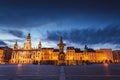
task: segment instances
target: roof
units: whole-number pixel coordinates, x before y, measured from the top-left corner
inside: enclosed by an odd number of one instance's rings
[[[59,49],[54,49],[53,52],[59,52]]]
[[[12,48],[7,47],[9,46],[3,46],[5,47],[0,47],[0,49],[11,49],[12,51]]]
[[[91,48],[86,49],[87,52],[95,52],[95,50]]]
[[[75,48],[75,53],[77,53],[84,52],[80,50],[80,48]]]
[[[44,49],[55,49],[53,48],[41,48]]]
[[[74,47],[72,46],[68,47],[67,46],[67,50],[74,50]]]

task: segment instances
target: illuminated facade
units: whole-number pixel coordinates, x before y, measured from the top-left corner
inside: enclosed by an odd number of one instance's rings
[[[86,61],[93,62],[103,62],[101,63],[113,61],[112,50],[110,49],[104,49],[94,50],[85,46],[84,50],[80,50],[79,48],[69,47],[68,46],[66,52],[64,52],[64,46],[67,44],[63,43],[62,36],[60,39],[60,43],[58,45],[59,49],[49,48],[42,48],[42,46],[40,42],[39,41],[38,47],[37,49],[33,49],[31,46],[31,39],[30,34],[28,34],[26,42],[24,43],[24,47],[20,49],[18,47],[17,41],[14,45],[14,48],[12,53],[12,57],[10,61],[11,63],[16,64],[20,63],[21,64],[31,64],[35,62],[39,63],[40,64],[62,64],[71,65],[71,64],[73,65],[80,64]]]
[[[26,40],[25,44],[24,42],[24,47],[22,48],[18,48],[18,44],[16,40],[16,44],[15,42],[14,46],[11,59],[10,62],[13,63],[17,63],[26,64],[30,64],[34,62],[32,61],[39,60],[40,60],[41,47],[41,43],[39,41],[38,48],[39,49],[33,49],[31,46],[31,37],[29,33]]]
[[[120,63],[120,50],[114,50],[113,53],[113,59],[115,63]]]
[[[2,49],[0,49],[0,62],[1,64],[4,60],[4,50]]]
[[[76,48],[76,49],[73,47],[67,47],[66,58],[66,59],[68,62],[66,63],[71,64],[80,64],[87,61],[95,63],[96,61],[96,63],[100,62],[98,63],[103,63],[108,62],[108,63],[112,61],[113,61],[112,50],[110,49],[103,49],[95,50],[88,48],[90,49],[86,49],[82,51],[80,49]]]
[[[3,62],[8,63],[9,63],[9,61],[11,58],[12,52],[12,48],[10,48],[7,46],[3,47],[0,47],[0,50],[3,50],[3,56],[4,54],[3,58]]]

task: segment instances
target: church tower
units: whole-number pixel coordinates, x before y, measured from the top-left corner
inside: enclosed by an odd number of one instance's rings
[[[85,45],[84,50],[87,51],[88,49],[87,45]]]
[[[42,45],[41,46],[41,42],[39,42],[38,47],[38,49],[41,49]]]
[[[64,46],[67,44],[63,43],[62,37],[60,37],[60,43],[58,44],[59,48],[58,63],[58,65],[64,65],[65,63],[65,57],[64,50]]]
[[[27,37],[27,39],[25,43],[24,44],[24,49],[28,50],[31,49],[31,39],[30,32]]]
[[[18,47],[17,40],[14,45],[14,50],[18,49]]]
[[[62,37],[60,37],[60,43],[58,44],[59,48],[59,52],[62,53],[64,52],[64,46],[67,44],[63,43]]]

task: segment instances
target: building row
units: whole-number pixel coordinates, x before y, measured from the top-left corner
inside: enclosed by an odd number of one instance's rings
[[[5,63],[3,62],[8,63],[9,63],[10,60],[12,55],[12,49],[6,46],[4,47],[0,47],[0,63]]]
[[[66,49],[66,51],[64,51],[64,46],[66,46],[65,42],[64,44],[61,36],[60,41],[58,44],[57,43],[58,49],[50,48],[43,48],[41,42],[38,43],[38,48],[36,49],[32,48],[31,41],[31,37],[29,33],[27,37],[27,38],[24,44],[23,48],[19,48],[18,44],[19,43],[15,42],[14,47],[13,49],[6,47],[1,47],[0,50],[0,63],[5,62],[7,62],[11,64],[31,64],[35,63],[44,64],[51,64],[60,65],[58,64],[74,65],[81,64],[86,62],[95,63],[105,63],[118,62],[116,63],[120,62],[120,50],[114,51],[112,53],[112,49],[99,49],[95,50],[91,48],[88,48],[85,44],[84,50],[82,50],[79,48],[75,48],[72,46],[68,46]]]

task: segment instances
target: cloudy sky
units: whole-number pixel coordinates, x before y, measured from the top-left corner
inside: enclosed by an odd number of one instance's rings
[[[52,47],[56,48],[58,46],[56,45],[59,41],[59,36],[63,36],[64,41],[67,45],[68,46],[74,46],[79,48],[83,48],[85,44],[92,48],[98,49],[101,48],[105,48],[120,49],[120,1],[118,0],[0,0],[0,44],[1,46],[8,45],[6,46],[12,47],[16,40],[18,41],[19,47],[22,47],[29,32],[30,34],[31,32],[32,44],[33,47],[37,47],[38,42],[41,41],[43,47]]]

